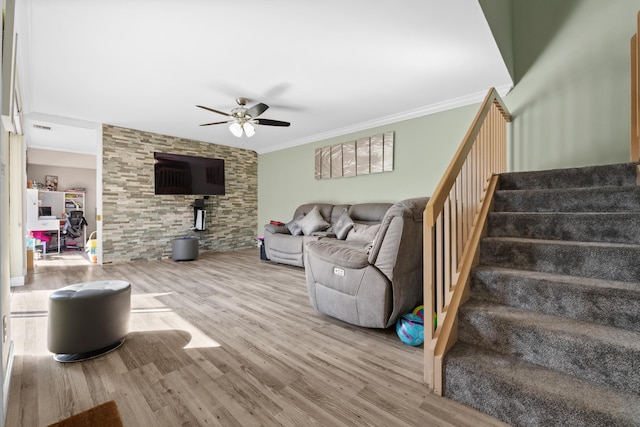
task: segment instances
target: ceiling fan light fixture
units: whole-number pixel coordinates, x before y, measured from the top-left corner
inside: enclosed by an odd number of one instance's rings
[[[241,137],[243,133],[243,131],[242,126],[237,122],[233,122],[229,127],[230,132],[235,136],[237,137]]]
[[[258,117],[270,107],[263,103],[256,104],[250,108],[245,108],[247,98],[237,98],[238,107],[233,109],[228,113],[208,107],[200,105],[195,106],[221,115],[227,116],[228,120],[202,124],[199,126],[208,126],[229,123],[229,131],[236,137],[241,138],[245,133],[248,138],[254,136],[256,132],[255,125],[277,126],[288,127],[291,123],[282,121],[263,118]]]
[[[247,122],[243,124],[243,127],[244,131],[247,136],[248,137],[252,137],[254,134],[255,136],[255,129],[253,125],[251,123]]]

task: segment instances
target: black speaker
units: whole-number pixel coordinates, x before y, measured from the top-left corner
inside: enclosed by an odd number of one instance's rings
[[[194,207],[199,208],[200,208],[204,209],[205,205],[205,200],[203,199],[196,199],[194,202]]]

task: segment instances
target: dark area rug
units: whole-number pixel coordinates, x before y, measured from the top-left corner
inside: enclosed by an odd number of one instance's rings
[[[92,408],[50,425],[47,427],[123,427],[123,425],[115,401],[112,400]]]

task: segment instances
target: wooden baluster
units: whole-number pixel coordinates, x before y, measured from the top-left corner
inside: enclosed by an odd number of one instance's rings
[[[491,89],[466,136],[429,203],[425,213],[425,307],[431,312],[436,312],[438,317],[438,329],[430,325],[425,332],[425,379],[436,393],[442,393],[442,363],[445,352],[457,341],[457,330],[454,322],[457,311],[462,302],[470,272],[476,256],[481,230],[489,210],[489,203],[497,184],[497,177],[493,178],[494,174],[504,172],[506,168],[506,123],[510,118],[495,89]]]
[[[638,31],[631,39],[631,110],[631,127],[630,131],[631,137],[630,156],[632,162],[640,161],[640,98],[638,92],[640,88],[639,80],[640,80],[638,63],[640,55],[639,53],[640,47],[638,41]],[[639,12],[637,25],[640,30],[640,14]]]

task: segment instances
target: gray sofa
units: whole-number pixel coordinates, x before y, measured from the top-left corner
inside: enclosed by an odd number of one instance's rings
[[[310,203],[299,206],[295,211],[292,220],[284,225],[266,224],[264,232],[264,242],[265,254],[269,260],[279,263],[303,267],[304,263],[303,252],[306,243],[324,238],[337,239],[336,231],[340,232],[347,229],[347,236],[342,236],[346,242],[364,240],[376,230],[365,227],[380,224],[386,212],[393,205],[389,203],[367,203],[350,205],[345,204]],[[338,228],[341,224],[339,220],[346,211],[356,227],[347,227]],[[304,220],[306,228],[298,227],[299,223]],[[323,219],[325,224],[320,223]],[[317,206],[317,212],[314,211]],[[312,218],[315,212],[316,216]]]
[[[402,201],[393,205],[386,211],[372,242],[364,242],[333,239],[318,239],[305,242],[304,261],[308,292],[312,306],[321,312],[349,323],[365,327],[386,328],[394,324],[398,318],[423,302],[423,214],[428,198],[417,198]]]
[[[349,205],[337,205],[322,203],[305,204],[298,207],[289,223],[282,225],[265,225],[264,241],[266,257],[275,262],[304,267],[310,302],[318,311],[352,324],[366,327],[385,328],[394,324],[398,318],[422,303],[423,275],[423,213],[429,198],[414,198],[395,203],[369,203]]]

